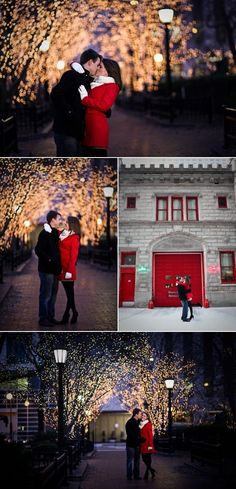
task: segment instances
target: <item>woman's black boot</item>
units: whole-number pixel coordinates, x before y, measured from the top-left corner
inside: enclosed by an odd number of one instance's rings
[[[70,318],[69,312],[65,311],[65,313],[63,315],[61,322],[61,324],[67,324],[69,321],[69,316]]]
[[[148,480],[148,470],[147,468],[144,476],[144,480]]]
[[[78,312],[75,310],[74,312],[73,310],[73,314],[70,322],[72,323],[70,324],[75,324],[77,321],[78,316]]]
[[[156,478],[155,477],[155,473],[156,473],[155,469],[150,469],[152,475],[152,479]]]

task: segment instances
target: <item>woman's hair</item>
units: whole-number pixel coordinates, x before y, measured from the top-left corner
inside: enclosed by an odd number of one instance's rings
[[[121,89],[122,88],[122,84],[121,73],[120,68],[117,62],[113,60],[105,58],[104,57],[102,61],[107,71],[109,76],[114,78],[115,81]]]
[[[79,220],[75,217],[71,216],[69,216],[67,220],[69,228],[69,230],[74,232],[75,234],[80,235],[81,230],[80,228],[80,224]]]
[[[145,411],[142,411],[143,414],[145,414],[149,422],[150,422],[150,418],[149,414]]]

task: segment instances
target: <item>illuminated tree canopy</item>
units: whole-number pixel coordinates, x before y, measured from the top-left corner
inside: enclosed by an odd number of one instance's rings
[[[116,59],[120,64],[122,70],[123,80],[126,87],[132,86],[137,90],[142,90],[144,82],[150,87],[153,82],[153,76],[158,81],[165,71],[164,62],[155,64],[154,55],[158,53],[164,53],[164,26],[159,22],[158,10],[166,5],[165,0],[36,0],[32,1],[10,0],[3,0],[1,11],[0,34],[1,41],[0,58],[0,77],[6,79],[10,93],[14,100],[20,102],[35,98],[40,84],[47,82],[50,89],[68,67],[71,60],[90,45],[106,56]],[[191,4],[188,0],[169,0],[168,6],[174,9],[175,13],[171,29],[171,37],[170,41],[172,64],[176,66],[196,56],[198,52],[188,47],[188,41],[192,35],[193,23],[190,16]]]
[[[0,170],[1,187],[0,208],[0,249],[3,249],[9,245],[13,235],[23,236],[26,230],[26,223],[29,231],[37,226],[48,211],[53,208],[60,212],[65,219],[68,215],[81,216],[82,243],[86,244],[90,239],[94,245],[104,232],[106,224],[106,200],[103,194],[103,187],[111,185],[115,190],[111,203],[111,226],[115,231],[116,225],[116,171],[108,164],[102,169],[93,167],[90,159],[74,158],[66,160],[61,158],[54,159],[15,159],[2,159]],[[101,220],[98,227],[97,219]]]

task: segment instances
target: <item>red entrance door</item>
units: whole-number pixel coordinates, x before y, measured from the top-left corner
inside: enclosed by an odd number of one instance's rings
[[[121,269],[121,273],[120,294],[120,300],[121,304],[124,302],[133,302],[134,300],[135,288],[135,269],[134,267],[132,268],[127,268]]]
[[[203,299],[202,298],[202,266],[201,261],[202,257],[200,253],[185,253],[187,254],[178,253],[174,254],[170,253],[157,253],[154,257],[154,290],[155,306],[160,307],[172,307],[180,306],[180,299],[179,301],[176,285],[176,277],[181,276],[189,276],[193,295],[193,304],[202,303]]]

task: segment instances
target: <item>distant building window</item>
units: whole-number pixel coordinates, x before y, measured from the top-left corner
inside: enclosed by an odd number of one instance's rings
[[[121,265],[130,266],[135,266],[136,262],[136,253],[135,251],[133,252],[122,252],[121,257]]]
[[[197,221],[198,219],[198,202],[197,197],[186,197],[186,204],[187,220],[190,221]]]
[[[235,259],[234,252],[231,251],[227,252],[229,251],[225,252],[221,252],[220,254],[220,258],[221,276],[222,283],[233,283],[236,281],[235,270]]]
[[[218,196],[218,208],[227,208],[227,197],[225,196]]]
[[[132,209],[136,208],[136,197],[127,197],[127,207],[128,209]]]
[[[157,208],[156,217],[157,221],[168,221],[168,197],[158,197],[157,200]]]
[[[172,197],[172,220],[175,221],[182,221],[183,219],[183,201],[182,197]]]

